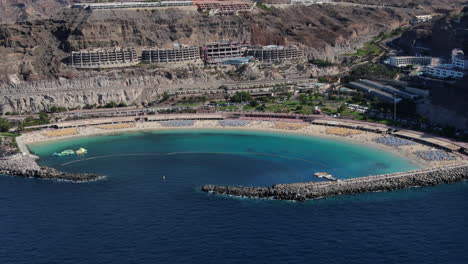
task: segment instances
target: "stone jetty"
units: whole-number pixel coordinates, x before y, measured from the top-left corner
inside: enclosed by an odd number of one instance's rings
[[[202,191],[218,194],[236,196],[241,197],[304,201],[310,199],[317,199],[340,195],[347,195],[368,192],[389,191],[413,187],[430,186],[449,183],[456,182],[468,179],[468,163],[464,162],[459,164],[438,168],[433,168],[413,171],[379,175],[356,178],[330,182],[317,182],[282,184],[277,184],[270,187],[255,187],[206,185],[201,188]]]
[[[74,173],[62,172],[52,168],[39,166],[36,162],[33,156],[29,155],[16,154],[16,155],[0,158],[0,175],[5,175],[25,177],[47,179],[67,180],[76,182],[96,180],[100,177],[96,174],[86,173]]]

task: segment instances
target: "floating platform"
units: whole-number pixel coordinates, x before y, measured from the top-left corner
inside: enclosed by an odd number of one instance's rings
[[[77,155],[86,154],[88,152],[84,147],[83,149],[82,147],[75,151],[71,149],[64,150],[60,152],[56,152],[51,155],[56,156],[62,157],[61,156]]]
[[[331,181],[338,181],[338,179],[334,178],[331,174],[324,172],[318,172],[314,173],[315,176],[319,178],[323,178],[327,179]]]

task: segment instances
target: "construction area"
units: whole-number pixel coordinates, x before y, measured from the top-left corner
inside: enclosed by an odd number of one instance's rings
[[[228,58],[238,58],[243,57],[247,49],[247,45],[237,42],[222,41],[220,42],[208,43],[201,48],[202,52],[202,57],[204,61],[208,64],[221,63]]]

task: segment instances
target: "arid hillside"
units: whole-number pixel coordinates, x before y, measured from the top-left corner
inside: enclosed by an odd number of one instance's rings
[[[171,45],[175,42],[188,45],[199,45],[211,41],[226,39],[250,42],[254,44],[295,44],[301,46],[310,57],[327,57],[332,59],[338,54],[350,52],[382,31],[388,31],[407,21],[411,16],[411,12],[397,12],[392,9],[377,9],[371,8],[312,5],[314,6],[293,6],[286,8],[273,8],[269,10],[256,9],[253,13],[240,16],[206,16],[194,11],[183,11],[178,9],[148,10],[89,11],[65,9],[50,18],[0,25],[0,54],[4,59],[0,61],[0,81],[38,80],[70,75],[74,70],[61,63],[70,51],[98,47],[133,46],[138,48],[146,46],[161,47]]]
[[[44,19],[49,18],[62,8],[70,4],[73,0],[0,0],[0,24],[5,23],[13,23],[23,21],[38,19]]]

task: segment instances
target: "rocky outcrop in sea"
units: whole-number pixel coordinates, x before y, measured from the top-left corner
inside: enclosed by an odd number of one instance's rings
[[[316,182],[285,184],[277,184],[270,187],[255,187],[206,185],[201,188],[202,191],[212,193],[242,197],[257,198],[263,198],[283,200],[290,200],[303,201],[311,199],[317,199],[340,195],[347,195],[368,192],[389,191],[413,187],[429,186],[456,182],[468,179],[468,163],[461,163],[461,164],[449,166],[441,168],[433,168],[414,171],[380,175],[328,182]]]
[[[33,157],[29,155],[24,155],[18,154],[13,156],[7,157],[0,159],[0,175],[5,175],[25,177],[46,179],[65,180],[76,182],[90,181],[99,179],[100,178],[97,174],[87,173],[76,173],[62,172],[53,168],[39,166],[36,162]]]

